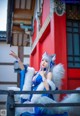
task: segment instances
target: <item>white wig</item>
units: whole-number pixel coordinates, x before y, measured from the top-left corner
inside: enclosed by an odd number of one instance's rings
[[[56,55],[55,54],[51,55],[50,55],[46,52],[42,55],[42,59],[45,59],[48,63],[48,68],[47,66],[48,70],[49,71],[50,71],[54,64],[55,58],[56,60]]]

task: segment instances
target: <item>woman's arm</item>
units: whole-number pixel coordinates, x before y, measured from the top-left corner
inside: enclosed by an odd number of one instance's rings
[[[25,69],[24,68],[24,66],[22,62],[15,52],[11,51],[10,55],[14,57],[18,62],[21,70]]]
[[[50,71],[47,75],[47,76],[44,82],[44,86],[46,87],[46,90],[49,90],[49,85],[46,79],[47,79],[51,80],[52,78],[52,73]]]
[[[49,72],[47,75],[47,79],[52,80],[52,72]]]

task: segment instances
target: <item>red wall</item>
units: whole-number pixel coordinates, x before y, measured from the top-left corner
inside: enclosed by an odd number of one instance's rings
[[[40,61],[39,50],[40,52],[39,47],[39,42],[33,51],[30,57],[30,66],[35,68],[36,71],[39,70],[40,66]]]
[[[56,53],[57,57],[56,58],[56,64],[59,63],[60,63],[64,64],[65,72],[65,79],[63,81],[64,85],[63,83],[63,88],[66,89],[67,89],[67,54],[66,50],[67,52],[66,47],[66,14],[62,15],[64,16],[59,16],[54,13],[49,24],[45,30],[37,45],[35,49],[37,49],[33,51],[31,55],[31,66],[32,66],[37,70],[39,69],[40,63],[39,65],[41,58],[42,54],[46,51],[47,52],[50,54],[52,54]],[[44,0],[43,8],[42,19],[42,24],[44,23],[49,13],[50,9],[50,0]]]
[[[45,24],[44,23],[44,22],[49,14],[50,10],[50,0],[42,0],[44,1],[43,4],[42,15],[42,19],[41,20],[42,24],[41,25]]]
[[[50,0],[43,0],[43,4],[42,15],[41,14],[40,18],[41,28],[44,23],[46,19],[49,14],[50,10]],[[34,22],[34,26],[33,29],[34,27],[34,32],[32,38],[32,44],[36,38],[37,32],[37,20],[35,18]]]
[[[72,69],[69,68],[68,71],[68,89],[75,89],[80,86],[80,69],[79,68],[77,69],[78,68],[74,69],[76,68]]]
[[[39,70],[40,66],[40,63],[42,55],[46,50],[48,53],[51,53],[52,49],[51,47],[50,34],[50,24],[49,24],[43,34],[41,38],[40,39],[40,40],[35,48],[32,53],[30,58],[31,58],[30,62],[32,67],[33,66],[36,70]]]
[[[66,29],[66,13],[65,13],[61,16],[59,16],[55,13],[53,13],[53,16],[52,16],[49,24],[45,30],[43,34],[35,48],[31,54],[31,61],[30,59],[31,63],[31,67],[32,66],[37,70],[39,70],[41,58],[42,55],[45,51],[49,53],[49,54],[53,54],[56,53],[56,64],[61,63],[63,64],[65,69],[65,73],[63,81],[62,89],[66,90],[67,89],[75,89],[75,88],[80,86],[80,69],[69,69],[67,65],[67,46]],[[42,17],[41,22],[42,20],[42,25],[43,25],[49,13],[50,9],[50,0],[44,0],[43,9]],[[36,34],[36,30],[34,34],[35,36]],[[32,37],[35,38],[35,37],[36,36]]]
[[[69,79],[68,82],[68,89],[70,90],[77,89],[75,88],[80,87],[80,79]]]
[[[63,88],[66,89],[67,89],[67,50],[66,43],[67,45],[66,40],[66,14],[65,14],[61,16],[58,16],[55,12],[54,15],[54,31],[55,45],[55,51],[57,56],[56,59],[56,63],[60,63],[60,62],[64,65],[65,71],[65,77],[63,81]]]
[[[41,58],[41,57],[43,53],[43,52],[48,50],[49,52],[49,48],[47,46],[47,42],[50,43],[49,37],[46,43],[42,41],[45,41],[47,36],[48,36],[48,35],[50,31],[50,23],[49,25],[40,39],[40,41],[37,45],[36,47],[31,54],[30,61],[30,65],[33,66],[37,71],[39,68],[40,63],[39,65]],[[43,5],[42,14],[40,18],[41,22],[41,25],[43,25],[50,11],[50,0],[44,0],[43,3]],[[37,22],[35,19],[34,24],[34,31],[32,39],[32,41],[33,43],[36,38],[37,32],[36,33],[37,29]],[[43,43],[45,44],[45,47],[42,46],[44,46]]]
[[[44,54],[42,53],[46,52],[50,53],[52,51],[51,48],[50,33],[50,24],[49,24],[46,29],[40,40],[40,54]],[[42,52],[41,53],[41,51],[42,51]]]

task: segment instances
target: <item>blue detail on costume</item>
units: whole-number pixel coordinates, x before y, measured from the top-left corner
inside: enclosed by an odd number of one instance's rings
[[[50,70],[55,64],[52,60],[50,63]]]
[[[22,91],[24,83],[25,77],[26,72],[27,74],[27,65],[24,65],[24,69],[20,71],[20,90]],[[25,102],[27,100],[22,98],[21,99],[21,103]]]
[[[23,113],[19,116],[68,116],[68,114],[66,112],[62,114],[46,114],[41,111],[40,110],[39,108],[38,112],[34,113],[30,113],[26,112]]]
[[[37,73],[36,75],[38,75],[34,81],[33,82],[33,86],[32,90],[36,90],[38,86],[42,81],[42,76],[41,75]]]
[[[27,65],[24,65],[24,69],[20,71],[20,90],[22,91],[24,83],[25,75],[25,74],[27,71]]]

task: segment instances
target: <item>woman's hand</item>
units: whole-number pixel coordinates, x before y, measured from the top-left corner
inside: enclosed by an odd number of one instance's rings
[[[47,82],[47,78],[46,71],[42,71],[44,70],[40,71],[40,75],[42,76],[42,81],[43,79],[44,86],[46,90],[49,90],[49,84]]]
[[[25,69],[24,68],[24,66],[22,62],[15,52],[11,51],[11,53],[9,55],[13,56],[18,62],[21,70]]]
[[[42,77],[43,82],[46,81],[46,71],[42,70],[41,72],[40,70],[40,74]]]
[[[42,70],[41,72],[40,70],[40,76],[41,74],[42,78],[46,78],[46,71]]]
[[[15,59],[18,59],[18,57],[16,53],[11,50],[11,53],[9,55],[13,56]]]

